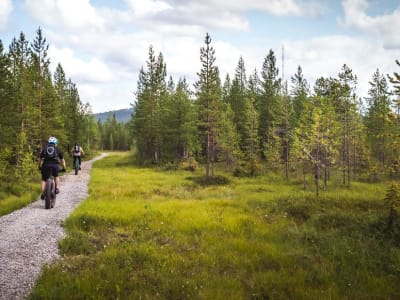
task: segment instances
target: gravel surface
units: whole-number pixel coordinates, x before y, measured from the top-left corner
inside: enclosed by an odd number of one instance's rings
[[[0,300],[20,299],[24,299],[29,293],[40,273],[42,266],[51,262],[59,257],[58,241],[64,237],[65,233],[61,224],[81,201],[88,196],[88,182],[90,177],[89,173],[93,162],[105,156],[104,154],[90,161],[82,162],[82,170],[77,176],[70,172],[61,177],[60,188],[60,192],[57,196],[55,207],[51,209],[45,209],[43,200],[39,199],[24,208],[13,212],[0,218]]]

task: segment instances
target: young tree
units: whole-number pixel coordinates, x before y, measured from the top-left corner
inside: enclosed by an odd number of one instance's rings
[[[46,42],[46,40],[43,36],[40,27],[36,33],[36,37],[31,45],[30,56],[30,63],[31,81],[35,88],[32,89],[33,93],[31,96],[32,105],[31,118],[35,120],[32,126],[31,135],[33,135],[34,143],[41,144],[43,140],[47,140],[47,135],[43,136],[44,130],[43,123],[48,121],[48,119],[43,119],[43,111],[56,103],[54,95],[54,92],[49,69],[50,61],[47,55],[47,53],[49,46]],[[59,112],[53,106],[53,113]]]
[[[357,162],[356,161],[356,145],[360,144],[358,140],[360,137],[359,133],[361,129],[361,119],[359,116],[360,109],[355,92],[357,81],[357,76],[353,74],[352,70],[345,64],[338,75],[339,91],[339,97],[336,98],[335,108],[340,121],[343,127],[342,130],[342,139],[341,160],[343,171],[343,184],[346,184],[346,174],[347,176],[347,185],[350,186],[350,178],[351,170],[355,171]]]
[[[393,75],[393,77],[389,75],[388,76],[389,80],[394,86],[394,94],[400,96],[400,74],[396,72],[394,72]],[[398,66],[400,66],[400,61],[398,60],[395,61]]]
[[[366,100],[368,105],[365,120],[365,124],[367,132],[367,139],[373,156],[383,167],[389,158],[390,148],[389,137],[391,133],[392,125],[389,116],[391,112],[391,104],[388,87],[385,77],[377,69],[372,77],[372,81],[369,82],[370,88],[368,92],[369,96]]]
[[[304,77],[301,66],[298,66],[297,71],[291,78],[291,82],[292,84],[290,93],[293,107],[293,111],[291,123],[293,128],[296,127],[296,124],[299,119],[304,108],[305,103],[309,100],[310,89],[309,85],[307,81]]]
[[[174,85],[170,84],[171,89],[164,105],[162,116],[162,140],[164,156],[169,159],[175,160],[179,160],[183,158],[187,158],[194,147],[196,138],[196,126],[194,105],[190,98],[190,92],[187,83],[185,79],[180,79],[175,89]]]
[[[133,126],[137,149],[140,157],[146,160],[151,160],[157,163],[160,163],[161,141],[161,112],[162,104],[166,96],[166,67],[161,52],[157,59],[156,57],[152,45],[149,50],[146,72],[142,67],[139,76],[136,95],[137,99],[135,103],[135,109],[133,115]]]
[[[198,126],[206,159],[206,175],[207,179],[214,174],[214,162],[216,154],[216,147],[219,131],[220,117],[222,109],[221,89],[218,69],[215,65],[215,51],[211,44],[211,36],[207,33],[204,41],[206,46],[201,47],[200,52],[201,70],[197,74],[199,78],[195,84],[197,101],[196,102],[198,109]]]
[[[336,128],[338,128],[338,124],[336,120],[333,107],[327,98],[316,96],[312,102],[307,102],[304,107],[295,132],[294,141],[294,154],[305,163],[307,162],[311,164],[315,181],[315,186],[316,194],[319,195],[319,182],[321,169],[327,170],[328,167],[335,163],[337,147],[337,141]],[[326,173],[325,171],[324,184],[326,186]],[[305,170],[302,171],[305,175]]]
[[[281,110],[280,96],[281,86],[281,81],[278,77],[279,70],[276,66],[276,58],[274,53],[271,49],[264,60],[261,74],[262,78],[261,83],[261,97],[258,98],[257,109],[259,116],[259,137],[261,153],[263,154],[264,158],[276,163],[279,159],[279,148],[275,143],[275,139],[274,132],[277,127],[278,115]]]

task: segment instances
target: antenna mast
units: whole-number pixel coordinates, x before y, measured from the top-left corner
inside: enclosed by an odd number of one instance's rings
[[[282,44],[282,82],[284,82],[284,44]]]

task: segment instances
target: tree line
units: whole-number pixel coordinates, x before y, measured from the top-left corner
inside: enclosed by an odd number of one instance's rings
[[[221,81],[211,37],[207,34],[200,50],[201,67],[193,92],[185,78],[179,78],[177,82],[167,74],[166,63],[161,52],[157,55],[150,45],[146,66],[141,68],[138,79],[132,117],[128,124],[116,122],[115,116],[110,115],[104,123],[95,120],[89,104],[81,101],[77,87],[66,75],[61,64],[57,65],[53,75],[50,71],[50,60],[48,56],[48,45],[39,28],[33,41],[29,42],[23,33],[13,39],[6,52],[0,40],[0,152],[0,180],[7,183],[11,177],[21,181],[35,173],[37,154],[50,135],[60,139],[60,147],[65,151],[77,141],[86,149],[127,150],[134,147],[140,160],[144,162],[182,164],[192,168],[198,162],[206,165],[206,178],[213,178],[217,165],[239,176],[254,176],[266,169],[283,171],[288,179],[293,170],[301,171],[305,179],[307,174],[313,174],[317,188],[321,180],[325,186],[329,179],[331,171],[340,172],[343,184],[349,185],[352,178],[367,176],[372,180],[380,175],[399,177],[400,97],[400,77],[398,73],[386,76],[377,69],[370,79],[368,97],[361,99],[356,95],[357,77],[347,65],[343,65],[337,77],[319,77],[311,90],[300,65],[288,83],[280,77],[274,52],[270,49],[261,66],[260,72],[255,69],[248,75],[246,71],[244,59],[240,57],[232,79],[229,74]]]
[[[90,106],[81,101],[77,87],[66,75],[60,63],[57,66],[53,75],[50,70],[50,60],[48,56],[48,45],[39,27],[33,41],[29,42],[22,31],[18,37],[14,37],[6,52],[0,39],[0,141],[0,181],[6,183],[13,179],[21,182],[35,176],[36,164],[38,154],[50,136],[56,136],[59,140],[61,149],[67,151],[76,141],[85,146],[96,142],[96,123],[90,112]]]
[[[116,122],[115,118],[108,118],[104,123],[96,121],[92,113],[89,103],[84,103],[80,98],[78,89],[75,83],[66,75],[62,65],[58,63],[53,74],[50,70],[50,59],[48,55],[49,46],[39,27],[32,42],[27,40],[25,35],[22,31],[18,37],[13,37],[7,52],[0,39],[0,174],[1,190],[7,189],[7,185],[12,179],[18,183],[22,183],[38,174],[36,162],[41,149],[51,135],[58,138],[60,147],[66,154],[75,143],[79,143],[87,152],[98,149],[111,150],[126,150],[130,147],[128,126]]]
[[[190,159],[206,164],[206,178],[212,177],[216,166],[221,165],[239,175],[255,175],[263,169],[282,170],[287,178],[293,170],[301,170],[304,175],[312,173],[317,188],[322,183],[326,185],[332,169],[339,172],[344,185],[350,185],[351,179],[367,174],[371,178],[380,173],[390,176],[399,176],[400,98],[400,78],[398,73],[386,76],[377,69],[370,79],[368,97],[361,99],[356,93],[357,77],[345,63],[336,77],[319,77],[311,88],[304,76],[300,65],[288,83],[280,77],[275,54],[271,49],[265,57],[259,73],[256,69],[248,75],[246,71],[244,59],[240,57],[232,79],[228,73],[222,82],[211,38],[208,33],[200,50],[201,68],[197,74],[198,78],[194,85],[195,91],[191,91],[184,77],[175,82],[172,77],[167,77],[166,63],[161,52],[157,55],[150,45],[146,66],[141,68],[138,80],[133,114],[130,124],[136,150],[141,160],[161,164],[167,162],[178,162]]]

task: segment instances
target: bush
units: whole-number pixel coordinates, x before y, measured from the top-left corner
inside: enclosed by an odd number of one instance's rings
[[[389,188],[386,193],[386,197],[384,199],[387,206],[389,210],[388,227],[388,229],[392,229],[395,222],[398,218],[399,214],[397,210],[399,209],[400,205],[400,184],[396,182],[393,182]]]
[[[206,176],[192,177],[188,177],[187,179],[191,180],[198,184],[203,186],[216,185],[226,185],[230,183],[230,179],[222,175],[216,175],[208,178]]]
[[[232,174],[237,177],[256,177],[262,175],[262,167],[260,163],[256,160],[254,159],[250,161],[237,166]]]
[[[180,169],[193,172],[197,170],[198,168],[198,163],[193,157],[189,157],[189,158],[182,160],[179,164],[179,169]]]

